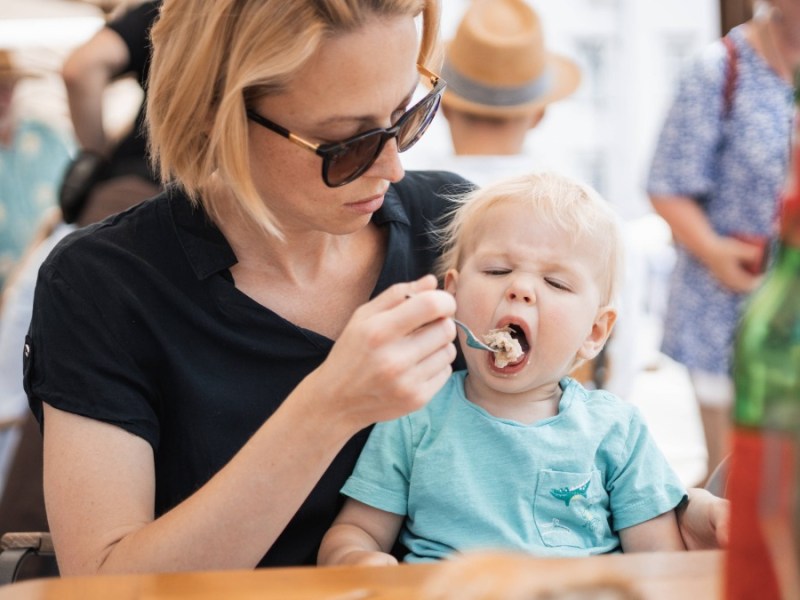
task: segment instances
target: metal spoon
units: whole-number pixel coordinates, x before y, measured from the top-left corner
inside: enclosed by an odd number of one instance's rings
[[[465,332],[467,345],[474,348],[496,353],[500,350],[491,347],[480,341],[473,333],[468,326],[456,319],[453,319],[456,325],[460,327]]]

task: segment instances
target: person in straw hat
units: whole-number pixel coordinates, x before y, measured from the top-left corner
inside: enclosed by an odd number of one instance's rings
[[[523,0],[473,0],[459,24],[455,36],[446,46],[442,73],[448,85],[442,99],[442,113],[448,122],[453,154],[435,156],[425,152],[424,147],[416,153],[409,153],[406,165],[410,168],[438,168],[454,171],[481,185],[503,177],[529,172],[534,166],[530,157],[523,154],[523,147],[527,134],[541,122],[547,106],[568,96],[576,90],[581,80],[579,67],[571,59],[551,52],[545,47],[542,23],[536,11]]]
[[[70,155],[70,145],[56,130],[41,121],[19,117],[15,110],[14,96],[18,85],[23,79],[38,77],[36,73],[20,68],[15,64],[10,50],[0,49],[0,290],[6,278],[28,244],[44,211],[55,204],[58,186]]]

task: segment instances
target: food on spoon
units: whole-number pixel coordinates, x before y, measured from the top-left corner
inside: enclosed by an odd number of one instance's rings
[[[519,360],[524,354],[519,341],[512,336],[512,328],[507,326],[499,329],[493,329],[483,336],[483,341],[493,349],[497,351],[494,356],[495,366],[502,368]]]

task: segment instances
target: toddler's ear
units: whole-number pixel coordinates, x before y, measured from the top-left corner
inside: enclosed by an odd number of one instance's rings
[[[610,335],[617,317],[617,311],[612,307],[608,306],[600,309],[599,310],[590,332],[578,352],[578,357],[588,361],[596,357],[600,352],[608,339]]]
[[[457,283],[459,274],[456,269],[449,269],[445,275],[444,280],[444,290],[450,293],[455,296],[456,295]]]

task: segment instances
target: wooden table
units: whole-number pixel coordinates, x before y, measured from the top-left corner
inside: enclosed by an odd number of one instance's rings
[[[456,568],[456,560],[443,563],[389,567],[304,567],[233,571],[179,573],[175,574],[71,577],[25,581],[0,588],[0,600],[133,600],[216,599],[292,600],[423,600],[423,587],[435,578],[442,578],[444,569]],[[721,577],[724,555],[720,550],[685,553],[618,554],[576,559],[540,559],[507,556],[484,563],[481,569],[471,568],[467,577],[493,578],[500,584],[513,580],[514,574],[524,573],[525,581],[566,581],[572,586],[576,581],[613,578],[628,582],[647,600],[714,600],[721,597]]]

